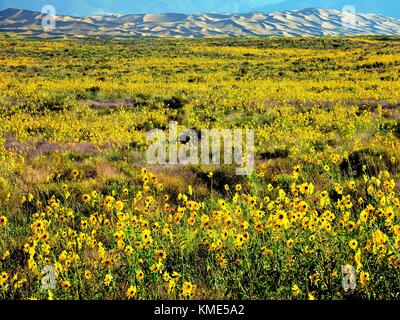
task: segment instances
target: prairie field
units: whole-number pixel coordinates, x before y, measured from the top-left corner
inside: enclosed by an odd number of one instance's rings
[[[0,41],[0,299],[98,299],[102,300],[129,299],[296,299],[300,300],[367,299],[399,299],[400,290],[400,37],[298,38],[268,38],[36,40],[1,36]],[[250,176],[236,176],[234,165],[151,165],[146,162],[146,133],[153,129],[167,130],[171,121],[177,122],[179,129],[253,129],[255,133],[255,168]]]

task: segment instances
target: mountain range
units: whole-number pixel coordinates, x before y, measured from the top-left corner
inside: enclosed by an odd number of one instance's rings
[[[400,18],[400,7],[397,0],[289,0],[182,0],[84,0],[0,0],[0,10],[11,8],[17,8],[35,11],[41,11],[42,7],[46,5],[54,5],[58,14],[77,16],[88,16],[109,13],[127,14],[134,13],[144,14],[147,13],[168,13],[170,12],[192,14],[197,13],[234,13],[261,12],[268,13],[276,11],[281,11],[297,9],[315,8],[326,9],[335,9],[340,10],[347,5],[353,5],[357,13],[371,13],[382,14],[387,16]]]
[[[391,17],[400,18],[400,6],[398,1],[394,0],[319,0],[286,0],[262,6],[254,7],[250,10],[254,11],[269,12],[289,10],[310,8],[333,9],[341,10],[346,6],[350,5],[354,8],[356,13],[373,13],[385,15]]]
[[[86,17],[76,17],[64,15],[56,15],[56,29],[45,31],[42,26],[42,20],[46,18],[42,13],[28,10],[10,9],[0,11],[0,32],[35,37],[52,38],[61,37],[189,37],[236,36],[316,36],[371,35],[393,35],[400,34],[400,20],[377,14],[358,14],[352,15],[349,21],[349,16],[338,10],[308,8],[269,13],[257,12],[241,14],[181,14],[177,13],[155,14],[113,14],[97,15]]]

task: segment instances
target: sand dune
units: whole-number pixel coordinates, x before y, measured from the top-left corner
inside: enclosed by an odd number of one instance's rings
[[[393,35],[400,34],[400,20],[376,14],[357,14],[354,18],[354,24],[344,23],[346,18],[339,10],[314,9],[294,10],[281,12],[237,14],[226,15],[218,14],[193,14],[189,15],[172,13],[162,14],[135,14],[123,15],[117,14],[80,18],[68,16],[56,16],[56,29],[46,33],[41,26],[41,21],[44,16],[40,13],[27,10],[8,9],[0,12],[0,31],[10,33],[29,35],[46,38],[71,36],[78,37],[189,37],[234,36],[316,36],[329,35],[333,36],[354,35]]]

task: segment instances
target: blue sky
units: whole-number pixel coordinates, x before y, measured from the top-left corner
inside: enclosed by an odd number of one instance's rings
[[[263,11],[267,12],[274,11],[298,8],[307,8],[311,7],[340,9],[345,5],[353,5],[358,12],[362,12],[381,13],[389,16],[400,17],[400,5],[399,0],[66,0],[0,0],[0,10],[8,8],[20,8],[40,11],[43,6],[47,4],[54,4],[58,13],[79,16],[103,13],[164,13],[168,12],[183,13],[227,13],[257,11]]]

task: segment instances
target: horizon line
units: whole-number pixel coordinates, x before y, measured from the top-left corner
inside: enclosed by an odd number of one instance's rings
[[[313,10],[336,11],[342,11],[334,8],[325,9],[316,7],[308,7],[306,8],[288,9],[282,10],[268,11],[259,11],[237,12],[199,12],[193,13],[171,12],[158,12],[136,13],[121,13],[117,12],[101,13],[82,16],[73,15],[61,13],[56,12],[56,16],[65,16],[77,18],[86,18],[98,16],[107,16],[118,15],[122,16],[135,15],[150,15],[148,14],[159,15],[176,14],[189,16],[192,15],[200,15],[204,14],[215,15],[227,15],[225,16],[234,15],[244,15],[258,13],[266,14],[298,11]],[[3,12],[9,10],[29,11],[30,12],[42,14],[41,10],[24,9],[22,8],[9,7],[0,11]],[[400,21],[400,16],[399,18],[379,13],[369,12],[357,12],[354,14],[371,14],[383,16],[395,19]]]

